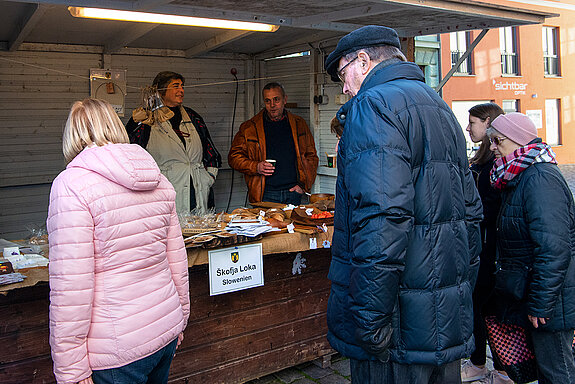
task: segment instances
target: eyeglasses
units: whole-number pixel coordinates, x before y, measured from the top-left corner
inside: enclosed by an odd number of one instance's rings
[[[337,75],[341,82],[345,83],[344,77],[345,79],[345,75],[343,72],[347,66],[348,66],[357,59],[358,59],[358,56],[357,56],[351,60],[340,69],[337,71]]]
[[[495,136],[490,138],[489,139],[490,143],[495,145],[498,146],[500,145],[502,141],[506,140],[508,138],[503,137],[499,137]]]

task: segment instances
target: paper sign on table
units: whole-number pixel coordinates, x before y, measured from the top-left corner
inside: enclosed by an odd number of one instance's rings
[[[209,272],[210,296],[232,292],[264,285],[263,260],[262,243],[212,250],[208,252],[209,262]]]

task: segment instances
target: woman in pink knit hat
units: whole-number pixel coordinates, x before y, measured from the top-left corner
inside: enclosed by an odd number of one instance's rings
[[[495,294],[497,319],[503,323],[519,325],[529,330],[533,343],[540,384],[563,383],[575,383],[575,365],[572,348],[575,325],[575,211],[573,195],[559,169],[551,147],[538,138],[536,126],[525,114],[511,113],[495,118],[487,131],[496,160],[490,174],[492,186],[502,191],[502,204],[497,223],[497,264]]]

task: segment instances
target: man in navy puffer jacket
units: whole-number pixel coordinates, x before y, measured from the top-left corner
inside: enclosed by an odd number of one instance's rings
[[[329,275],[332,285],[328,306],[328,339],[334,348],[351,359],[352,383],[460,383],[459,359],[470,355],[473,350],[472,292],[479,263],[480,240],[479,223],[482,217],[481,203],[469,169],[463,132],[451,110],[436,93],[424,83],[424,76],[417,65],[407,61],[400,50],[400,43],[395,30],[380,26],[366,26],[344,36],[326,60],[326,69],[334,81],[342,80],[344,92],[354,97],[340,109],[337,116],[345,129],[339,145],[333,254]]]

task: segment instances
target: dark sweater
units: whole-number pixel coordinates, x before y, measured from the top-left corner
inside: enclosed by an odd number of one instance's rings
[[[291,128],[287,116],[278,121],[273,121],[264,115],[264,129],[266,141],[266,153],[267,159],[275,159],[276,161],[274,174],[270,176],[266,177],[265,188],[267,190],[279,191],[289,189],[297,184],[297,171],[295,147]]]

